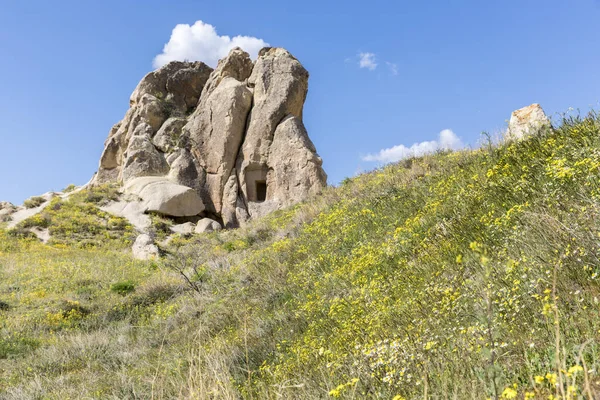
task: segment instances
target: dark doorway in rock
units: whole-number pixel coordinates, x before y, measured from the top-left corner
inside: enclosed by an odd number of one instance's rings
[[[257,202],[262,202],[266,200],[267,190],[267,186],[266,181],[262,180],[257,180],[256,183],[256,198]]]

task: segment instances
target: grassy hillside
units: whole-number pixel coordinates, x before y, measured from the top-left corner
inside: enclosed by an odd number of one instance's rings
[[[520,142],[408,160],[346,181],[309,202],[274,214],[243,229],[172,240],[164,259],[135,263],[118,245],[81,249],[67,241],[47,245],[0,230],[0,398],[53,398],[394,398],[595,398],[600,394],[600,334],[600,118],[594,114],[585,118],[564,120],[560,127]]]

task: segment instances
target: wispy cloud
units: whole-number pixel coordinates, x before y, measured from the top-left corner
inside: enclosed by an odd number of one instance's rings
[[[219,36],[215,27],[198,19],[193,25],[183,24],[176,25],[171,34],[170,40],[165,45],[162,53],[156,56],[153,61],[154,68],[160,67],[171,61],[182,61],[186,60],[195,61],[202,61],[211,66],[215,67],[219,59],[225,57],[232,48],[239,47],[248,52],[253,59],[257,57],[259,49],[268,46],[268,43],[261,39],[255,37],[238,35],[232,38],[228,36]]]
[[[398,75],[398,71],[397,64],[389,62],[386,62],[386,64],[388,67],[392,75]]]
[[[408,147],[402,144],[381,150],[375,154],[368,154],[362,158],[363,161],[387,163],[396,161],[415,156],[421,156],[427,154],[433,153],[439,150],[456,150],[464,147],[461,140],[451,129],[446,129],[441,131],[437,140],[427,141],[415,143]]]
[[[375,55],[374,53],[366,52],[362,52],[358,54],[359,58],[359,67],[368,69],[372,71],[376,69],[378,64],[377,65]]]

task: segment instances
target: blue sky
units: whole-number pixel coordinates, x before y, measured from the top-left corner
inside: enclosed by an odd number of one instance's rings
[[[247,35],[290,50],[311,73],[304,117],[307,129],[323,160],[331,184],[377,166],[379,162],[363,160],[385,148],[436,140],[443,130],[451,130],[465,145],[476,146],[482,131],[496,132],[504,128],[512,110],[538,101],[549,114],[564,112],[570,107],[587,112],[592,106],[600,110],[600,0],[441,1],[413,2],[385,1],[309,1],[290,3],[279,1],[100,1],[6,1],[0,10],[1,89],[0,94],[0,199],[19,203],[31,195],[87,182],[94,172],[110,127],[124,116],[130,94],[142,76],[153,68],[153,59],[162,52],[176,24],[194,24],[198,19],[215,27],[219,35]]]

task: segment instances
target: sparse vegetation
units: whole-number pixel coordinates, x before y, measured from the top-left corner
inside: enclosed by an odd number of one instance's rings
[[[421,398],[597,398],[600,392],[598,300],[600,296],[600,119],[593,114],[585,118],[565,119],[557,130],[540,132],[527,140],[475,150],[426,156],[364,174],[308,202],[273,214],[244,228],[172,240],[163,259],[155,262],[133,262],[128,254],[113,250],[77,249],[73,241],[46,245],[0,231],[0,299],[11,306],[0,313],[0,398],[361,398],[398,399]],[[48,229],[66,224],[56,214],[91,213],[76,192],[73,206],[53,202],[43,213],[50,213]],[[125,282],[136,282],[134,291],[123,293],[111,288]],[[93,221],[108,221],[92,213]]]
[[[63,189],[63,193],[69,193],[73,191],[77,188],[77,186],[73,184],[69,184],[68,186]]]
[[[100,210],[98,206],[116,198],[118,194],[117,188],[113,185],[102,185],[75,193],[65,199],[58,197],[53,198],[43,211],[17,224],[13,232],[22,232],[29,228],[36,227],[49,229],[51,236],[50,244],[61,245],[75,245],[79,247],[110,247],[123,248],[130,245],[135,235],[133,228],[126,219],[114,216]]]
[[[28,209],[39,207],[41,205],[46,201],[43,197],[38,196],[34,196],[24,201],[23,206]]]

